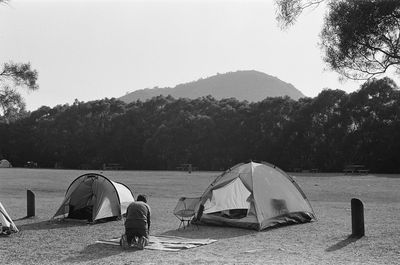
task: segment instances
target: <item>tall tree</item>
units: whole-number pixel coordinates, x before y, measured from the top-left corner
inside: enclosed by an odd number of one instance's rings
[[[277,18],[282,27],[287,27],[293,24],[305,8],[317,5],[323,2],[327,2],[328,11],[326,15],[322,31],[320,36],[321,40],[320,46],[324,53],[324,61],[328,64],[329,68],[339,73],[341,77],[360,80],[367,79],[384,73],[390,68],[394,68],[399,75],[400,71],[400,1],[394,0],[367,0],[363,1],[347,0],[314,1],[308,0],[276,0],[278,17]]]
[[[8,63],[5,63],[0,71],[0,122],[5,122],[7,123],[17,118],[25,109],[25,104],[23,99],[21,95],[17,92],[16,87],[25,86],[30,90],[34,90],[38,89],[38,85],[36,84],[37,78],[37,71],[31,69],[30,63],[17,63],[12,62]],[[0,4],[8,4],[10,0],[0,0]]]
[[[347,145],[351,150],[345,150],[351,160],[370,165],[370,169],[380,172],[388,171],[395,172],[399,169],[398,162],[400,161],[398,153],[399,147],[398,141],[400,120],[399,116],[400,110],[400,96],[399,89],[395,83],[387,77],[379,80],[373,79],[363,84],[360,90],[350,94],[348,103],[344,107],[344,112],[350,113],[351,121],[348,128]]]

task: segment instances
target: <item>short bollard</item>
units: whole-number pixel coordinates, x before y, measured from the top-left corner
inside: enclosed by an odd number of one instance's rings
[[[352,237],[354,237],[359,238],[364,236],[365,234],[364,221],[364,208],[363,204],[359,199],[353,198],[351,200],[351,205],[352,225]]]
[[[31,217],[35,216],[35,197],[34,193],[30,190],[27,190],[27,217]]]

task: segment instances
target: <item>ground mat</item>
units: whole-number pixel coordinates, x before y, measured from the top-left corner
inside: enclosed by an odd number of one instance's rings
[[[178,251],[197,247],[209,244],[218,241],[211,239],[193,239],[171,236],[150,236],[150,240],[149,245],[144,248],[147,249],[155,250],[170,251]],[[119,238],[114,238],[106,240],[99,240],[95,242],[97,243],[115,245],[119,245],[120,236]]]

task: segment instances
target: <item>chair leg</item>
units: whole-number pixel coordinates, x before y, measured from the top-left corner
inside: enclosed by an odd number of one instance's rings
[[[192,219],[191,221],[191,219],[187,220],[183,219],[180,219],[180,223],[178,229],[178,230],[182,227],[184,229],[188,228],[191,224]],[[195,222],[196,227],[199,229],[198,225]]]
[[[198,230],[199,230],[199,227],[197,223],[194,223],[194,227],[195,225]],[[191,220],[188,221],[188,226],[190,224],[193,228],[193,224],[191,224]]]

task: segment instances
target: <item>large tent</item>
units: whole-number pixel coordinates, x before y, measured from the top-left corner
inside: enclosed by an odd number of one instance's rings
[[[315,220],[315,216],[312,208],[304,193],[292,178],[275,166],[264,162],[260,163],[251,162],[236,165],[217,177],[209,186],[201,197],[197,207],[200,209],[197,220],[200,223],[218,225],[234,226],[258,230],[261,230],[278,225],[309,222]]]
[[[93,222],[106,218],[120,218],[126,211],[129,204],[135,200],[130,189],[123,184],[109,180],[108,178],[100,174],[94,173],[89,173],[78,177],[71,183],[67,191],[64,199],[60,207],[57,211],[53,218],[61,217],[65,217],[73,219],[81,219]]]
[[[6,159],[2,159],[1,161],[0,159],[0,168],[10,168],[12,167],[11,163],[7,160]]]
[[[0,230],[0,234],[3,233],[10,234],[14,232],[18,232],[18,230],[16,226],[5,209],[1,202],[0,203],[0,222],[1,226]]]

